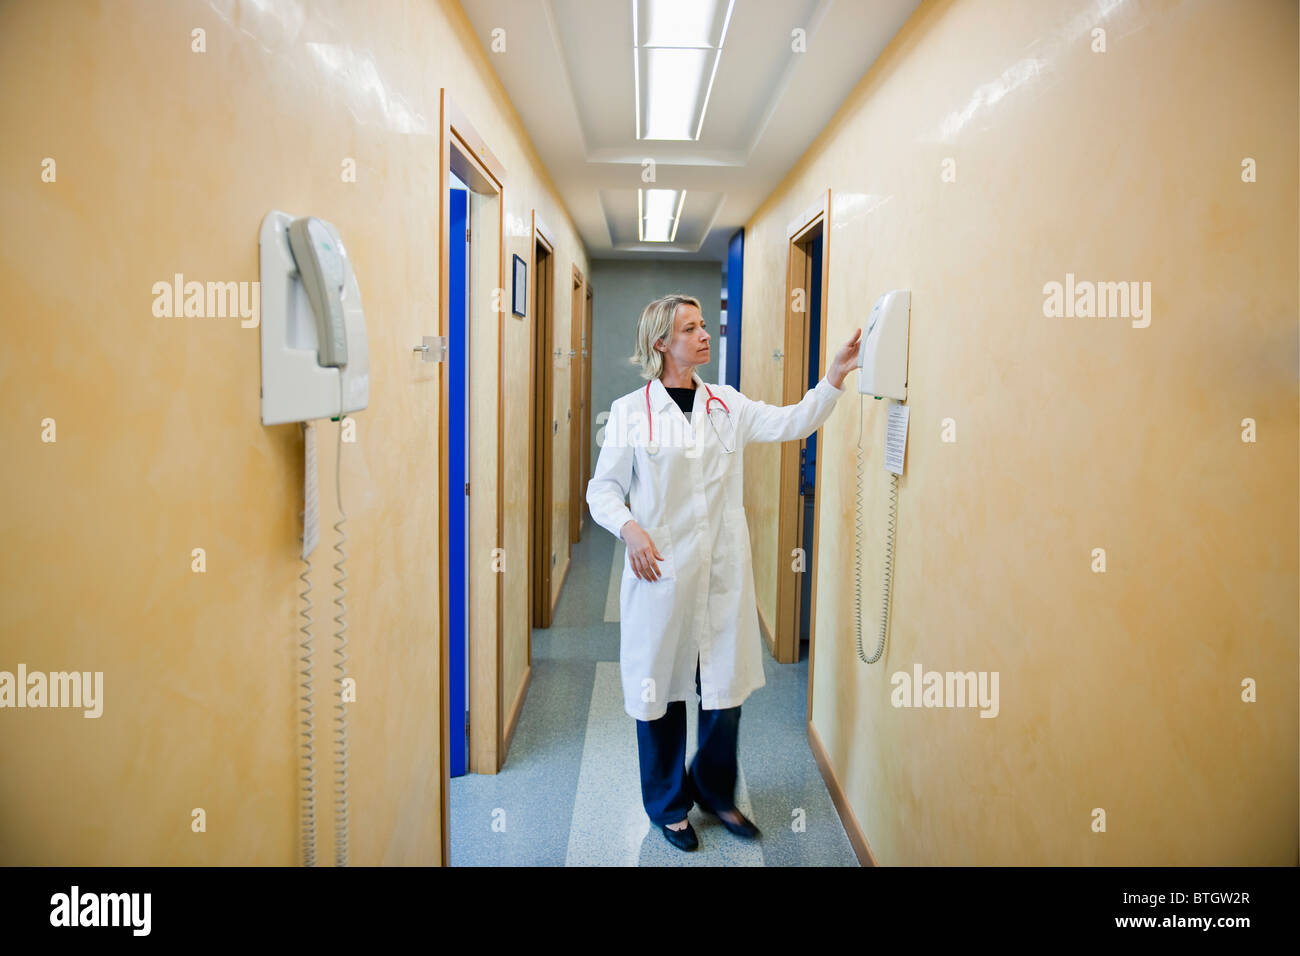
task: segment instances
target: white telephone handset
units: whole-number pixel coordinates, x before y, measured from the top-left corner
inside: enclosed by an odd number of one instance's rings
[[[348,364],[347,343],[342,298],[345,275],[345,253],[341,243],[334,239],[320,220],[314,217],[304,217],[291,221],[288,232],[291,250],[317,322],[319,366],[340,367]]]

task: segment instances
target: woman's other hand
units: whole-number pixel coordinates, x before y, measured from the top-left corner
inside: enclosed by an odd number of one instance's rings
[[[624,526],[621,532],[626,544],[631,565],[635,575],[640,579],[648,581],[657,581],[660,577],[657,562],[664,560],[649,535],[633,520],[629,520]]]
[[[844,379],[849,371],[857,367],[858,355],[860,348],[861,328],[858,328],[850,339],[838,352],[829,367],[826,376],[829,382],[837,388],[841,388]]]

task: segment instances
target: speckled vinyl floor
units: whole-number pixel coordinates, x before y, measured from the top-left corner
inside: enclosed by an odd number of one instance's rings
[[[635,721],[623,711],[618,667],[617,576],[622,573],[622,543],[588,520],[563,587],[552,628],[533,631],[533,676],[505,765],[500,774],[455,776],[450,783],[451,865],[630,866],[857,866],[857,860],[819,773],[805,734],[807,663],[779,665],[763,652],[767,684],[744,702],[740,726],[737,806],[763,830],[760,840],[749,841],[731,835],[717,819],[695,808],[689,814],[701,844],[694,853],[676,850],[649,821],[641,803]],[[695,749],[697,715],[688,705],[688,762]]]

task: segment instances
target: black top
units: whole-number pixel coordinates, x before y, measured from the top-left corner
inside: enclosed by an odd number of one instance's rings
[[[691,417],[693,407],[695,391],[694,387],[690,388],[670,387],[665,386],[666,390],[670,396],[676,402],[688,419]]]

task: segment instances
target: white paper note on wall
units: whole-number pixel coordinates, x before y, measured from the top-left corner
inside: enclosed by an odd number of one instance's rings
[[[896,475],[901,475],[903,471],[905,454],[909,415],[909,406],[895,403],[890,406],[887,418],[884,465],[886,470]]]

